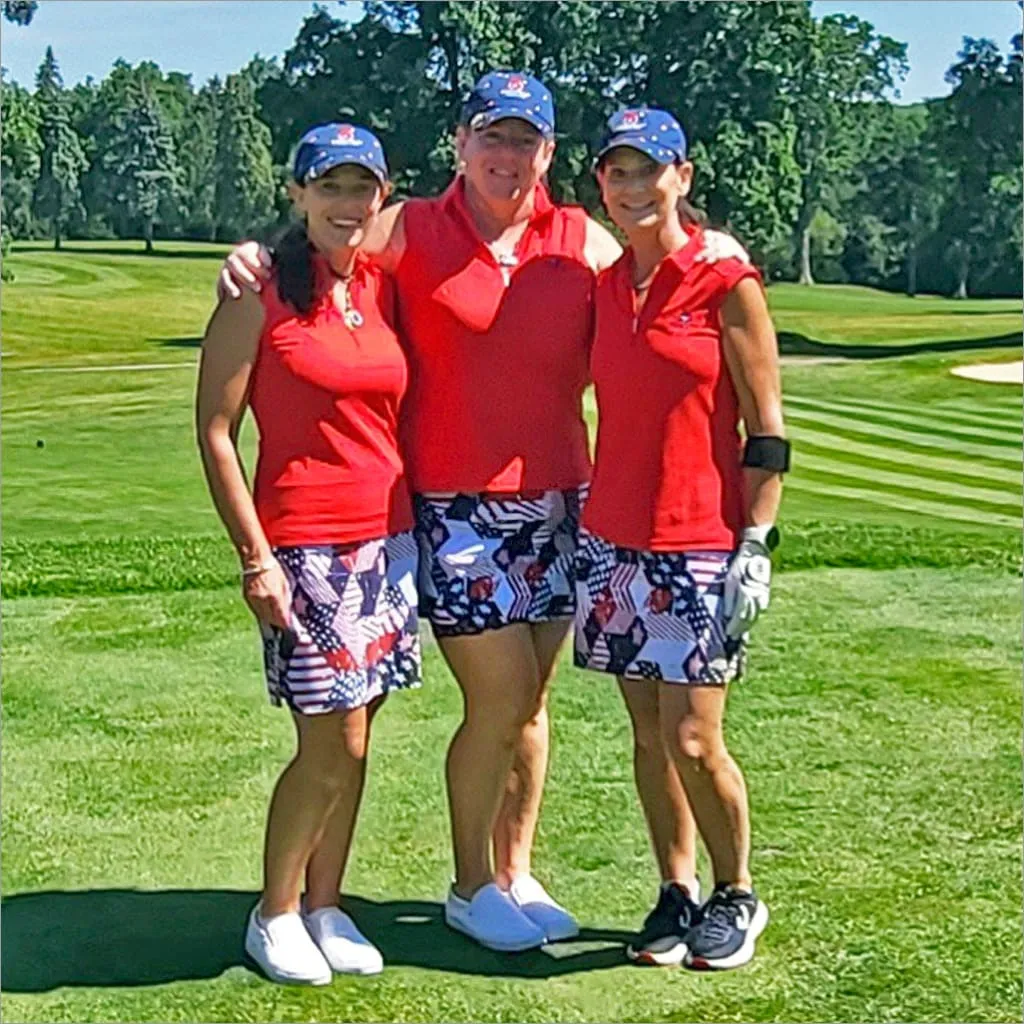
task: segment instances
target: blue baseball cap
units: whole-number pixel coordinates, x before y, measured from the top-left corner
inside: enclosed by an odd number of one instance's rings
[[[538,130],[546,140],[554,137],[555,113],[551,92],[535,78],[523,72],[509,71],[499,71],[486,74],[478,80],[463,107],[462,120],[473,129],[484,128],[502,119],[515,118],[526,121]]]
[[[604,136],[601,141],[597,158],[599,160],[613,148],[629,147],[640,151],[659,163],[665,164],[686,160],[687,143],[684,131],[677,120],[667,111],[647,107],[626,109],[613,114],[608,120]]]
[[[382,145],[375,135],[365,128],[347,123],[332,123],[315,127],[306,132],[298,144],[293,165],[293,178],[301,184],[321,177],[336,166],[350,164],[366,167],[383,183],[388,181],[389,173]]]

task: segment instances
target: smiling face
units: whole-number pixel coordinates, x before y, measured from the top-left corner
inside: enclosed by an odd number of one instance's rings
[[[457,131],[456,144],[467,181],[485,201],[500,204],[512,202],[531,192],[550,166],[554,150],[554,141],[544,139],[539,131],[527,122],[516,118],[506,118],[477,130],[460,126]]]
[[[369,169],[350,164],[344,164],[333,168],[322,177],[310,181],[303,185],[293,182],[289,190],[296,209],[305,217],[310,241],[319,251],[329,254],[341,249],[358,247],[364,240],[368,229],[391,190],[390,184],[383,185]]]
[[[610,151],[601,161],[597,174],[605,207],[615,224],[627,234],[658,228],[678,217],[677,206],[680,199],[689,193],[692,182],[693,166],[688,162],[662,164],[636,149],[620,146]]]

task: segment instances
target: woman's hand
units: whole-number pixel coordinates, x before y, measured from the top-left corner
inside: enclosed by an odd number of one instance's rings
[[[277,560],[273,560],[264,571],[243,577],[242,584],[243,597],[252,612],[262,624],[273,626],[286,630],[290,628],[291,610],[291,588],[283,570]]]
[[[696,262],[714,263],[731,258],[737,259],[744,263],[750,263],[749,253],[734,237],[727,233],[710,229],[706,229],[704,233],[704,246],[695,258]]]
[[[253,292],[260,292],[263,283],[269,278],[272,262],[269,249],[253,241],[248,241],[236,246],[225,260],[218,278],[217,295],[220,300],[227,298],[236,299],[241,298],[243,288]]]

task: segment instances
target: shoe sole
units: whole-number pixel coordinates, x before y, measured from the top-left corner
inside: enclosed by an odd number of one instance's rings
[[[626,948],[626,956],[631,962],[640,966],[651,966],[660,967],[680,965],[684,960],[688,951],[685,941],[679,943],[667,951],[653,951],[645,949],[638,950],[631,946]]]
[[[547,940],[543,935],[537,940],[532,940],[528,942],[508,943],[497,941],[493,942],[485,941],[466,927],[445,915],[445,923],[449,928],[466,936],[484,948],[500,952],[523,952],[541,947]]]
[[[743,943],[735,953],[725,957],[710,959],[688,954],[683,963],[686,968],[697,971],[712,971],[733,969],[747,964],[754,957],[756,941],[767,925],[769,917],[767,906],[763,903],[759,902]]]
[[[277,975],[267,970],[246,948],[243,957],[243,962],[267,980],[275,984],[310,987],[321,987],[331,984],[333,973],[325,977],[321,976],[313,979],[294,978],[290,976]]]
[[[545,932],[545,941],[549,943],[556,942],[568,941],[579,937],[580,933],[580,929],[576,927],[571,930],[549,933]]]

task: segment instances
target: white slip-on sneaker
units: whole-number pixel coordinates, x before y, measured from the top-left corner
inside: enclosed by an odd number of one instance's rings
[[[547,941],[551,942],[571,939],[579,936],[579,925],[569,912],[555,901],[532,875],[524,875],[515,877],[511,885],[509,892],[512,899],[522,912],[527,917],[544,932]]]
[[[360,932],[352,918],[337,907],[324,907],[303,915],[303,920],[310,935],[333,971],[340,974],[372,975],[380,973],[383,968],[383,959],[379,950]]]
[[[479,889],[469,901],[450,890],[444,906],[444,917],[448,926],[468,936],[484,947],[499,951],[515,952],[540,947],[545,941],[545,932],[521,912],[509,895],[492,882]]]
[[[271,981],[287,984],[325,985],[330,983],[332,976],[331,968],[309,934],[298,911],[262,918],[256,905],[249,916],[244,945],[245,951]]]

